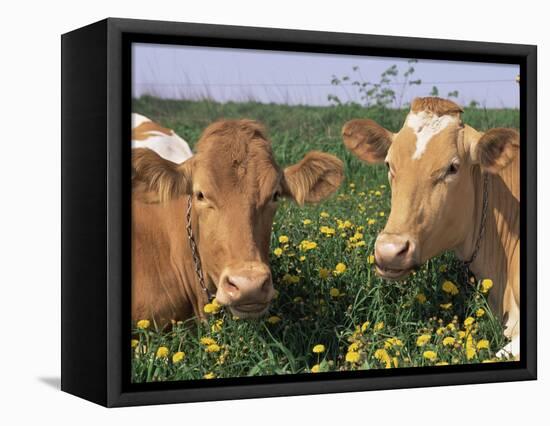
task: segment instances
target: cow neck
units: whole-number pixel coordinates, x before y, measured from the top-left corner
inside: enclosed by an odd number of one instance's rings
[[[193,263],[194,270],[199,284],[202,290],[206,296],[208,300],[212,299],[213,297],[205,282],[200,256],[196,242],[193,230],[192,217],[192,198],[191,194],[188,198],[186,214],[186,227],[187,237],[191,252]]]
[[[477,235],[475,238],[472,252],[468,260],[464,261],[464,265],[469,268],[471,264],[475,261],[479,253],[482,241],[484,236],[487,223],[488,201],[489,196],[488,191],[488,184],[489,174],[481,172],[482,186],[482,199],[481,214],[479,224],[477,228]],[[476,209],[477,211],[477,204]]]

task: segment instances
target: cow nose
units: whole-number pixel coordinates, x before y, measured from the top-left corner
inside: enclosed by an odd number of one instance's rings
[[[385,269],[398,270],[408,270],[414,266],[414,261],[415,245],[414,240],[405,234],[380,234],[375,243],[375,258],[378,266]]]
[[[233,269],[227,269],[222,275],[218,293],[220,293],[222,303],[232,305],[246,305],[253,310],[254,306],[258,308],[270,302],[273,296],[274,291],[273,289],[271,273],[269,269],[263,265],[259,266],[257,265],[251,266],[249,265],[243,268]]]

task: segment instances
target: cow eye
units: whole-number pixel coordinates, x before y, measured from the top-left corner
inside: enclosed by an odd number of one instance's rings
[[[204,201],[205,198],[203,193],[201,191],[197,191],[195,195],[197,200],[200,201]]]
[[[454,175],[457,173],[458,173],[459,168],[459,164],[454,162],[450,164],[446,172],[446,175],[449,176]]]
[[[386,166],[390,177],[394,177],[394,174],[390,165],[388,161],[386,161],[385,164]]]

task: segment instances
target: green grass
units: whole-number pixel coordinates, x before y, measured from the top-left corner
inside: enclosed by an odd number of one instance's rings
[[[282,200],[273,225],[271,266],[278,295],[267,318],[253,321],[236,319],[223,309],[210,315],[205,323],[193,320],[174,326],[170,332],[157,331],[153,323],[146,329],[135,328],[132,374],[134,382],[149,381],[202,379],[207,373],[217,377],[307,373],[317,364],[320,371],[330,371],[432,365],[442,362],[456,364],[495,361],[495,353],[505,342],[500,322],[492,315],[478,283],[468,282],[462,265],[450,252],[431,260],[403,282],[391,283],[377,278],[369,261],[377,234],[383,228],[390,206],[385,169],[361,164],[343,148],[340,135],[341,126],[349,119],[370,117],[394,132],[401,127],[406,111],[367,109],[354,106],[332,107],[281,106],[250,103],[221,104],[205,101],[169,101],[146,97],[135,100],[133,109],[173,129],[193,146],[203,129],[214,120],[221,118],[252,118],[263,122],[268,130],[278,162],[283,166],[299,161],[308,150],[316,149],[333,153],[345,161],[346,180],[336,195],[320,205],[301,208]],[[464,118],[467,123],[480,130],[498,126],[518,127],[519,114],[517,110],[476,110],[466,110]],[[444,292],[441,286],[446,279],[455,283],[459,291],[455,296]],[[300,243],[305,240],[316,242],[317,248],[304,251]],[[430,335],[430,341],[424,346],[417,346],[417,338],[424,334]],[[180,350],[186,353],[182,361],[174,363],[171,356]],[[156,357],[159,346],[168,348],[168,357]],[[319,232],[322,225],[334,229],[334,236]],[[318,344],[324,345],[325,351],[316,355],[311,349]],[[334,270],[339,262],[346,266],[346,271],[338,275]],[[215,340],[215,346],[199,342],[204,336]],[[488,349],[476,349],[476,344],[488,340]],[[431,360],[424,356],[427,351],[435,352],[438,358]],[[454,337],[455,343],[448,345],[442,344],[445,337]],[[471,326],[465,326],[463,322],[469,316],[476,320]],[[320,268],[327,268],[329,277],[320,278]],[[345,359],[348,352],[356,353],[357,362],[351,362],[353,355]],[[279,243],[279,236],[288,236],[289,243]],[[279,256],[273,253],[278,247],[283,251]],[[485,312],[480,318],[476,314],[480,308]]]

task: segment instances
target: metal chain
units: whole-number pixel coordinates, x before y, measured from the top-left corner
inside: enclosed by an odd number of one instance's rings
[[[488,206],[488,175],[489,174],[485,173],[483,179],[483,199],[481,220],[479,233],[476,241],[472,255],[468,261],[463,262],[466,268],[466,276],[467,274],[467,270],[474,261],[478,255],[481,243],[486,226],[486,222]]]
[[[186,217],[187,221],[186,226],[187,235],[192,254],[194,265],[195,271],[199,281],[200,286],[207,296],[210,301],[212,295],[206,286],[202,269],[201,261],[199,255],[197,246],[194,237],[192,229],[191,213],[192,207],[192,194],[188,198],[188,202],[187,206]]]

